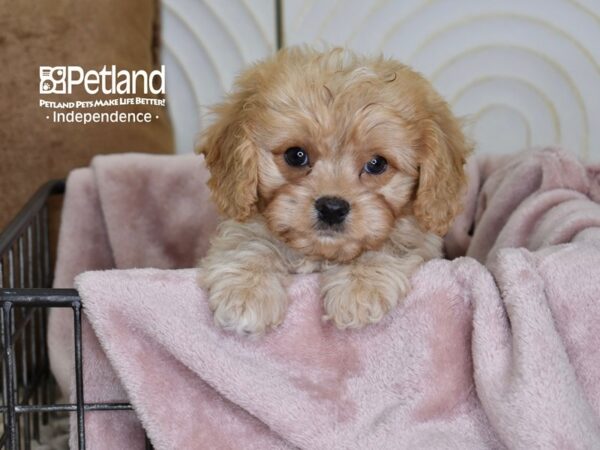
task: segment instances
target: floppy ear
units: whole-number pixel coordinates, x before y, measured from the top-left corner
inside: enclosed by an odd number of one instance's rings
[[[452,114],[445,103],[439,105],[436,113],[421,122],[421,158],[419,179],[415,202],[413,208],[415,216],[423,228],[441,236],[445,235],[455,217],[461,209],[462,194],[467,182],[464,166],[467,156],[472,152],[472,146],[468,143],[461,130],[460,123]]]
[[[205,154],[205,161],[211,173],[208,185],[212,192],[212,197],[221,213],[230,218],[240,221],[244,221],[256,212],[256,206],[258,194],[258,151],[248,135],[245,117],[247,113],[244,108],[247,95],[241,92],[234,95],[227,101],[214,108],[217,120],[202,133],[200,145],[195,152]]]

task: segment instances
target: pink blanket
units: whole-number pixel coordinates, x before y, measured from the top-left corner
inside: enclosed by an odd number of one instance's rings
[[[87,413],[86,430],[91,449],[143,449],[140,420],[157,449],[286,448],[326,449],[471,448],[600,448],[600,438],[600,270],[600,167],[586,167],[568,154],[550,149],[510,157],[470,161],[470,186],[463,211],[446,239],[448,253],[457,259],[431,261],[415,274],[410,296],[380,324],[357,331],[340,331],[322,322],[317,275],[298,276],[289,288],[290,306],[284,325],[260,339],[240,338],[215,329],[202,291],[196,286],[196,270],[137,269],[84,273],[76,281],[91,326],[84,329],[86,401],[131,400],[136,413]],[[191,180],[191,157],[110,156],[97,159],[90,171],[74,173],[68,183],[56,280],[64,286],[81,269],[154,265],[161,268],[188,265],[206,247],[196,234],[213,228],[214,222],[203,219],[204,190]],[[128,181],[109,187],[102,182],[101,172],[139,177],[146,167],[155,167],[154,175],[139,182],[135,195],[129,196]],[[177,216],[162,235],[149,233],[171,208]],[[51,337],[58,343],[67,322],[55,314],[52,319]],[[164,238],[184,244],[180,252],[166,252]],[[59,371],[64,364],[55,345],[54,368]],[[103,190],[115,188],[114,197],[103,197]],[[125,169],[130,162],[138,163],[137,170]],[[178,185],[178,195],[173,195],[171,183]]]

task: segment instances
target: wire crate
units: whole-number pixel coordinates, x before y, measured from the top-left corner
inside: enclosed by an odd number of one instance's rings
[[[65,183],[61,180],[53,180],[41,187],[0,235],[0,340],[2,355],[0,366],[2,374],[2,400],[0,410],[3,419],[0,440],[0,449],[17,450],[33,448],[34,443],[45,444],[41,440],[43,426],[68,413],[75,413],[77,418],[77,440],[79,449],[85,449],[86,444],[84,415],[89,412],[132,410],[130,403],[85,403],[84,398],[84,386],[82,373],[81,300],[75,289],[52,289],[52,275],[49,228],[48,200],[51,196],[64,195]],[[71,308],[73,312],[74,334],[75,387],[76,403],[58,403],[57,387],[49,368],[47,341],[47,316],[50,308]],[[150,442],[146,437],[145,448],[152,449]]]

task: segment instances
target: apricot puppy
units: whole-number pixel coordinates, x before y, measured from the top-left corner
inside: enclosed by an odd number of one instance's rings
[[[212,175],[208,183],[220,211],[228,218],[221,225],[206,257],[200,262],[200,285],[207,290],[216,324],[242,334],[259,334],[283,321],[286,310],[286,279],[293,273],[321,272],[324,317],[340,328],[356,328],[378,321],[409,292],[411,275],[423,262],[441,255],[442,238],[459,209],[460,194],[465,183],[464,163],[471,149],[447,104],[423,77],[399,62],[381,57],[361,57],[341,48],[320,52],[304,47],[286,49],[246,70],[237,80],[234,91],[223,103],[215,107],[216,121],[204,132],[199,149]]]

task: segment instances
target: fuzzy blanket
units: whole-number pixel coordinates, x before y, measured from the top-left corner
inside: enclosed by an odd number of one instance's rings
[[[90,325],[84,328],[85,401],[130,400],[136,412],[86,414],[88,448],[143,449],[142,422],[156,449],[265,449],[284,448],[327,449],[365,449],[600,448],[600,433],[600,269],[600,167],[586,167],[567,153],[549,149],[509,157],[483,158],[469,162],[470,186],[465,198],[465,209],[446,238],[447,253],[456,259],[429,261],[414,275],[411,294],[379,324],[357,331],[340,331],[322,321],[317,275],[297,276],[289,288],[290,307],[284,324],[261,339],[238,338],[215,328],[202,291],[197,286],[195,269],[173,270],[147,269],[87,272],[76,279]],[[69,179],[56,278],[64,283],[103,254],[104,266],[129,267],[120,263],[176,267],[183,255],[200,254],[204,248],[196,234],[209,229],[198,210],[206,191],[192,189],[190,157],[108,157],[96,160],[96,167]],[[142,196],[129,196],[128,181],[114,188],[115,197],[104,197],[99,167],[112,174],[125,173],[143,179],[141,172],[126,171],[127,162],[138,162],[140,169],[162,158],[153,175],[140,182]],[[149,232],[172,209],[175,228],[159,236]],[[163,240],[168,236],[185,245],[180,252],[166,252]],[[51,336],[68,323],[54,315]],[[176,164],[182,176],[165,176]],[[172,182],[181,189],[178,196],[171,195]],[[176,227],[187,227],[195,233],[185,235]],[[109,214],[112,208],[121,208],[120,214]],[[141,252],[148,261],[136,259]]]

